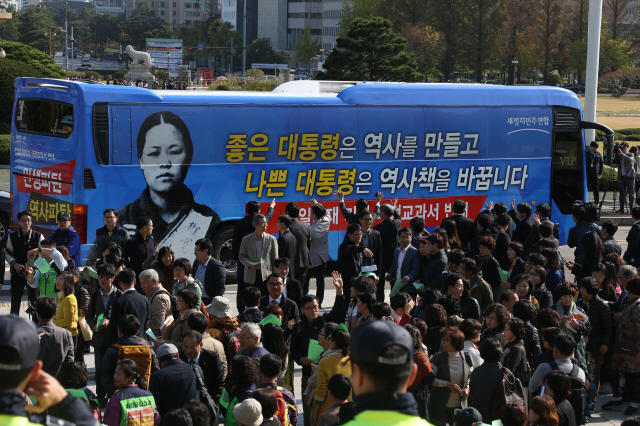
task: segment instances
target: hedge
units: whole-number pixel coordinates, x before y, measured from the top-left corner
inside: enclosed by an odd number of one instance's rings
[[[30,64],[12,59],[2,58],[0,60],[0,134],[7,134],[10,132],[12,115],[14,103],[14,82],[17,77],[47,77]]]
[[[640,135],[640,128],[626,128],[624,129],[617,130],[614,132],[619,133],[625,135]]]
[[[0,165],[9,165],[10,161],[10,134],[4,134],[0,136]]]

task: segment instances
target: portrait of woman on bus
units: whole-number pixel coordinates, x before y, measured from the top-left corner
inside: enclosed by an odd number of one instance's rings
[[[138,199],[120,209],[118,213],[120,224],[129,230],[135,230],[135,219],[144,216],[151,218],[154,226],[152,235],[157,246],[171,246],[174,252],[183,252],[180,246],[183,240],[192,241],[206,237],[209,233],[220,221],[219,217],[211,208],[195,202],[192,191],[184,184],[193,156],[193,145],[189,130],[181,118],[169,111],[161,111],[148,116],[143,122],[137,137],[137,153],[141,169],[147,185]],[[194,249],[191,242],[188,247],[183,248],[189,253]]]

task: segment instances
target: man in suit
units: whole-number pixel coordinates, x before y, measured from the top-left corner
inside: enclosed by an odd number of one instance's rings
[[[478,231],[471,242],[469,252],[469,257],[476,257],[479,253],[479,242],[482,237],[486,236],[490,236],[496,241],[498,237],[499,232],[497,227],[493,227],[492,217],[488,214],[482,213],[476,218],[476,226]]]
[[[394,256],[398,243],[398,232],[395,221],[394,216],[395,209],[389,204],[385,204],[380,207],[380,214],[381,222],[372,228],[379,233],[381,238],[381,262],[378,274],[379,278],[376,295],[376,299],[379,303],[384,301],[384,290],[387,273],[392,267],[394,263]]]
[[[624,214],[625,203],[627,192],[629,199],[629,208],[634,208],[635,192],[635,188],[636,164],[633,153],[628,152],[629,146],[628,142],[625,141],[620,144],[620,148],[614,153],[620,156],[618,171],[619,194],[620,209],[614,213]]]
[[[358,276],[361,271],[364,257],[373,257],[374,253],[369,249],[362,245],[362,229],[360,225],[352,223],[348,225],[346,232],[346,238],[340,245],[338,251],[338,270],[343,280],[345,294],[350,294],[351,283],[351,279]],[[345,310],[349,304],[345,299]]]
[[[242,297],[243,302],[245,309],[243,313],[238,315],[237,318],[240,323],[244,323],[248,322],[259,323],[262,319],[262,315],[259,309],[261,295],[259,289],[254,286],[249,286],[244,289]]]
[[[118,274],[118,281],[123,292],[123,294],[112,303],[111,316],[107,329],[108,333],[107,338],[107,346],[113,345],[118,339],[118,330],[117,325],[119,320],[126,315],[132,315],[140,319],[139,324],[139,329],[137,337],[145,339],[146,321],[149,315],[150,307],[149,300],[135,290],[136,274],[132,269],[126,268]]]
[[[52,321],[55,315],[57,307],[56,300],[48,296],[42,296],[34,302],[38,324],[37,329],[40,336],[40,349],[38,359],[42,361],[42,369],[56,378],[63,363],[74,362],[74,346],[72,337],[70,331],[55,325]]]
[[[497,237],[496,244],[494,251],[494,256],[499,263],[501,268],[504,270],[508,270],[511,262],[508,257],[507,252],[511,240],[508,233],[508,226],[512,223],[507,213],[503,213],[496,218],[495,222],[499,232]]]
[[[477,231],[474,221],[463,215],[467,207],[467,203],[462,200],[456,200],[453,204],[452,208],[453,210],[453,215],[444,219],[441,223],[441,228],[444,220],[451,220],[456,223],[458,234],[462,244],[463,251],[468,252],[470,243],[473,239]]]
[[[280,257],[274,261],[274,272],[279,274],[285,277],[283,295],[292,300],[300,307],[300,303],[303,293],[301,284],[298,280],[294,279],[289,276],[290,266],[290,259],[284,257]]]
[[[283,313],[282,327],[285,329],[285,336],[287,340],[290,340],[290,328],[288,328],[289,321],[293,320],[294,324],[298,322],[300,318],[298,307],[295,302],[283,295],[284,285],[284,276],[274,272],[268,276],[267,281],[268,294],[262,297],[260,301],[260,310],[263,311],[267,306],[276,305],[282,309]]]
[[[362,266],[371,266],[376,265],[378,271],[375,275],[379,275],[382,265],[382,241],[380,233],[372,228],[373,220],[373,216],[371,212],[365,210],[360,213],[360,224],[362,232],[362,238],[361,245],[366,248],[367,248],[373,252],[373,257],[364,256]]]
[[[337,190],[332,194],[339,198],[340,202],[339,205],[341,213],[348,224],[353,224],[351,223],[359,224],[359,214],[364,210],[369,210],[369,202],[365,199],[362,198],[356,201],[355,213],[348,210],[344,201],[344,195],[341,191]],[[381,200],[383,199],[383,195],[380,191],[375,194],[376,198],[376,202],[375,209],[373,213],[374,222],[379,218]]]
[[[244,267],[244,281],[247,286],[251,285],[257,287],[263,296],[267,294],[266,279],[272,273],[273,267],[273,263],[278,256],[278,250],[276,238],[271,235],[266,233],[267,221],[264,215],[258,214],[253,216],[254,233],[246,236],[242,239],[239,254],[239,260]]]
[[[640,266],[640,206],[636,206],[632,208],[631,213],[633,224],[626,239],[628,246],[623,258],[630,265],[636,267]]]
[[[530,231],[529,235],[525,241],[524,246],[527,251],[539,238],[537,230],[535,225],[538,221],[542,223],[548,222],[555,226],[550,218],[551,212],[551,207],[547,204],[541,203],[536,205],[536,210],[534,216],[534,225]],[[554,237],[558,238],[557,231],[554,230]]]
[[[425,222],[424,218],[419,216],[414,216],[410,221],[410,229],[412,232],[411,244],[414,248],[418,249],[418,241],[422,238],[428,237],[429,233],[425,228]]]
[[[295,258],[290,258],[295,268],[292,273],[293,278],[294,278],[301,282],[304,282],[307,269],[311,263],[310,249],[311,245],[310,232],[309,225],[298,220],[300,209],[296,203],[287,203],[285,207],[285,213],[293,219],[289,229],[296,239],[296,254]]]
[[[444,250],[444,242],[442,236],[437,233],[433,233],[420,243],[426,245],[426,251],[429,255],[429,259],[426,266],[424,273],[420,278],[421,282],[425,285],[425,288],[436,290],[442,290],[443,286],[443,272],[448,262],[447,256]]]
[[[296,259],[297,254],[296,241],[296,237],[291,233],[290,228],[293,220],[287,215],[283,215],[277,218],[277,228],[279,232],[278,241],[278,250],[279,256],[288,258],[292,261]],[[295,270],[295,260],[291,269]],[[284,275],[288,277],[292,275]]]
[[[99,289],[92,294],[90,300],[85,319],[93,331],[93,336],[91,340],[91,344],[94,348],[95,360],[95,370],[96,392],[99,401],[102,405],[106,405],[106,392],[102,383],[102,361],[107,350],[108,328],[112,312],[112,307],[115,301],[123,295],[122,291],[116,288],[114,284],[116,273],[115,267],[109,264],[101,264],[97,270],[99,285]],[[103,320],[98,327],[98,320]]]
[[[213,247],[211,241],[206,238],[196,240],[194,252],[196,259],[193,263],[193,267],[192,272],[194,279],[198,280],[203,284],[202,299],[205,305],[209,305],[212,298],[219,296],[223,296],[225,292],[226,269],[219,261],[211,256]]]
[[[531,217],[532,210],[530,205],[527,203],[521,203],[517,205],[516,210],[514,210],[515,200],[513,200],[511,204],[511,208],[508,214],[514,221],[516,226],[512,237],[512,241],[518,241],[524,245],[533,227],[533,221]]]
[[[236,301],[239,314],[245,309],[242,303],[242,295],[245,287],[244,274],[244,268],[239,262],[239,254],[241,242],[244,237],[254,233],[253,218],[256,214],[260,214],[261,206],[258,201],[249,201],[245,207],[246,216],[235,223],[234,227],[232,243],[232,251],[233,263],[237,268],[237,276],[238,288]],[[268,224],[274,212],[275,200],[274,198],[265,216]]]
[[[553,224],[546,222],[539,225],[533,227],[538,230],[539,239],[531,246],[529,250],[529,254],[537,253],[541,253],[541,241],[546,238],[553,238]],[[558,243],[556,241],[556,247],[558,247]]]
[[[419,277],[420,259],[420,255],[418,250],[411,245],[412,233],[410,228],[402,228],[398,233],[400,244],[394,254],[393,263],[386,278],[386,280],[391,282],[392,288],[397,278],[401,278],[406,285],[401,290],[413,295],[417,293],[417,289],[411,284]]]
[[[183,360],[185,363],[198,365],[202,371],[204,381],[208,391],[212,398],[217,401],[221,398],[225,378],[222,363],[219,356],[216,352],[203,349],[202,334],[194,330],[189,330],[183,335],[182,340],[183,349],[179,353],[179,359]]]

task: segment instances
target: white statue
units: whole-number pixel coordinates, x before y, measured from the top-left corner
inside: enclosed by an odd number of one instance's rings
[[[139,51],[135,51],[131,45],[127,45],[125,49],[127,53],[132,59],[132,64],[135,65],[141,64],[147,67],[151,67],[151,58],[149,52]]]

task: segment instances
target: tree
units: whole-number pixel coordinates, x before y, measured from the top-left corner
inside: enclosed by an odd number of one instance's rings
[[[356,18],[346,36],[337,38],[337,49],[330,53],[324,64],[326,73],[319,73],[318,78],[325,78],[331,80],[397,81],[424,81],[424,75],[417,71],[418,65],[415,53],[408,53],[404,51],[407,45],[407,40],[392,31],[391,21],[377,17],[370,19]]]
[[[613,97],[622,97],[630,87],[640,84],[640,68],[636,67],[634,68],[626,68],[605,74],[598,78],[598,85],[600,88],[613,90]]]
[[[623,25],[626,24],[625,20],[625,16],[631,0],[604,0],[602,13],[610,33],[612,41],[623,36]]]
[[[312,38],[310,27],[306,26],[304,31],[295,47],[295,60],[302,63],[308,63],[309,69],[311,71],[311,62],[314,57],[320,54],[320,44]]]
[[[467,22],[467,35],[468,43],[467,47],[468,53],[466,63],[475,70],[476,80],[479,83],[483,81],[483,75],[496,51],[495,38],[501,19],[501,10],[499,0],[469,0],[466,10]]]
[[[424,26],[405,24],[401,34],[407,41],[406,51],[415,54],[416,60],[418,64],[418,71],[428,76],[435,75],[439,73],[437,66],[444,51],[443,38],[442,34],[436,31],[430,26]]]
[[[39,50],[22,43],[5,41],[1,43],[6,53],[6,58],[13,61],[22,62],[28,65],[37,75],[24,75],[27,76],[33,76],[53,78],[64,78],[66,72],[58,65],[56,65],[54,60],[48,55]]]
[[[146,46],[146,38],[173,38],[173,34],[169,26],[168,22],[158,16],[154,10],[150,10],[148,2],[138,2],[132,14],[128,19],[125,26],[126,42],[138,49],[144,49]]]
[[[497,38],[498,56],[503,65],[503,69],[508,70],[508,84],[514,84],[516,80],[515,69],[517,64],[519,69],[532,69],[535,65],[535,48],[538,41],[532,23],[532,16],[539,12],[539,3],[520,0],[502,0],[501,6],[504,12],[499,34]]]
[[[602,27],[601,38],[599,70],[599,74],[610,72],[632,65],[633,61],[630,55],[632,51],[631,46],[629,42],[619,37],[614,40],[611,32]]]
[[[264,79],[265,75],[265,73],[260,69],[247,69],[243,75],[245,77],[250,77],[256,79]]]
[[[49,51],[49,37],[46,33],[58,31],[53,18],[53,13],[47,9],[39,5],[30,5],[20,18],[19,31],[19,41],[30,46],[42,51]]]
[[[18,12],[11,7],[7,9],[7,12],[12,13],[12,19],[6,22],[2,26],[3,28],[1,33],[3,40],[15,41],[19,41],[19,28],[20,20],[23,14],[22,12]]]
[[[345,36],[351,27],[353,21],[358,18],[363,18],[368,19],[379,16],[379,8],[381,0],[342,0],[342,12],[339,24],[339,31],[341,36]]]
[[[255,40],[247,46],[246,62],[248,67],[250,67],[252,63],[267,63],[271,64],[276,63],[280,58],[276,56],[271,44],[271,40],[267,38],[260,38]]]
[[[562,21],[560,0],[541,0],[540,20],[539,24],[540,41],[539,46],[541,51],[540,54],[539,67],[543,76],[543,84],[550,85],[549,76],[552,69],[552,64],[556,63],[559,57],[559,52],[560,41],[562,37],[561,30],[561,23]]]
[[[447,82],[468,53],[465,50],[465,35],[466,27],[463,13],[467,6],[467,0],[433,0],[430,4],[430,9],[435,19],[434,29],[443,35],[444,51],[438,66],[442,74],[442,80]]]

